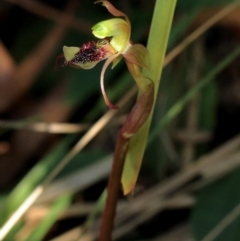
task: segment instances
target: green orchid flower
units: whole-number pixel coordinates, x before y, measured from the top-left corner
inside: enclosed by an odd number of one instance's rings
[[[108,1],[101,0],[96,2],[97,3],[101,2],[113,16],[118,18],[113,18],[108,20],[102,21],[92,27],[92,32],[94,36],[101,40],[97,41],[91,41],[84,44],[80,47],[70,47],[64,46],[62,55],[58,56],[56,67],[61,58],[65,59],[63,66],[68,66],[85,69],[92,69],[99,61],[106,60],[103,66],[100,77],[100,84],[102,93],[107,106],[113,109],[117,109],[118,107],[110,102],[105,91],[104,82],[104,75],[108,66],[112,63],[112,68],[114,68],[123,57],[131,74],[135,80],[139,88],[144,92],[148,85],[150,80],[142,76],[140,67],[148,68],[149,64],[149,55],[147,50],[142,44],[132,44],[130,39],[131,31],[131,25],[127,15],[117,9]]]

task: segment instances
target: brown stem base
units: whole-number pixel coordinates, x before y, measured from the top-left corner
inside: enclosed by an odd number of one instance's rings
[[[119,194],[121,178],[122,173],[127,149],[127,146],[129,142],[129,139],[124,138],[121,131],[119,131],[118,135],[117,142],[114,154],[114,158],[112,166],[111,172],[108,183],[107,192],[108,192],[105,207],[103,214],[102,224],[100,230],[99,241],[111,241],[111,235],[114,224],[114,220],[116,209]]]

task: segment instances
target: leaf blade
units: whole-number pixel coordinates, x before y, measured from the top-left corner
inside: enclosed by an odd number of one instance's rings
[[[174,12],[176,4],[176,0],[158,0],[156,3],[152,21],[148,43],[148,48],[151,60],[151,65],[149,70],[144,70],[143,75],[153,80],[154,82],[155,93],[154,94],[154,107],[157,94],[164,59],[167,45]],[[148,134],[153,112],[153,108],[151,113],[148,119],[145,123],[136,134],[131,139],[129,145],[128,151],[126,156],[124,168],[121,182],[122,182],[123,189],[124,195],[130,193],[134,188],[138,175],[140,169],[143,156],[147,141]],[[162,41],[158,42],[160,38]]]

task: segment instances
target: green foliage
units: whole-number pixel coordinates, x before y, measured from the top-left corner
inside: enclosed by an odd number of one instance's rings
[[[191,224],[194,235],[197,241],[203,240],[203,238],[227,217],[240,202],[240,195],[239,188],[237,184],[240,180],[240,170],[238,169],[232,173],[225,177],[209,185],[201,190],[197,197],[197,202],[193,210],[191,220]],[[230,222],[225,220],[226,227],[220,229],[218,233],[215,238],[210,240],[219,241],[227,241],[225,240],[238,241],[240,238],[239,226],[240,224],[240,217],[239,215],[234,219]]]

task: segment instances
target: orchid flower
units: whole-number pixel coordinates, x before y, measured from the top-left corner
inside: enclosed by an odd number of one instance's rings
[[[131,25],[127,15],[117,9],[109,2],[104,0],[100,0],[95,3],[101,2],[113,16],[118,18],[113,18],[108,20],[102,21],[92,27],[92,32],[94,36],[101,40],[88,42],[79,47],[70,47],[64,46],[62,55],[58,56],[57,63],[58,64],[59,59],[64,58],[65,60],[63,66],[68,66],[85,69],[91,69],[99,62],[106,59],[101,72],[100,79],[101,90],[106,104],[109,108],[116,109],[119,107],[110,102],[105,91],[104,84],[104,75],[108,66],[112,63],[112,68],[114,68],[123,57],[131,74],[135,80],[139,88],[143,91],[145,91],[149,83],[149,79],[143,77],[140,68],[143,67],[148,68],[149,64],[149,55],[147,50],[142,44],[132,44],[130,39],[131,29]]]

